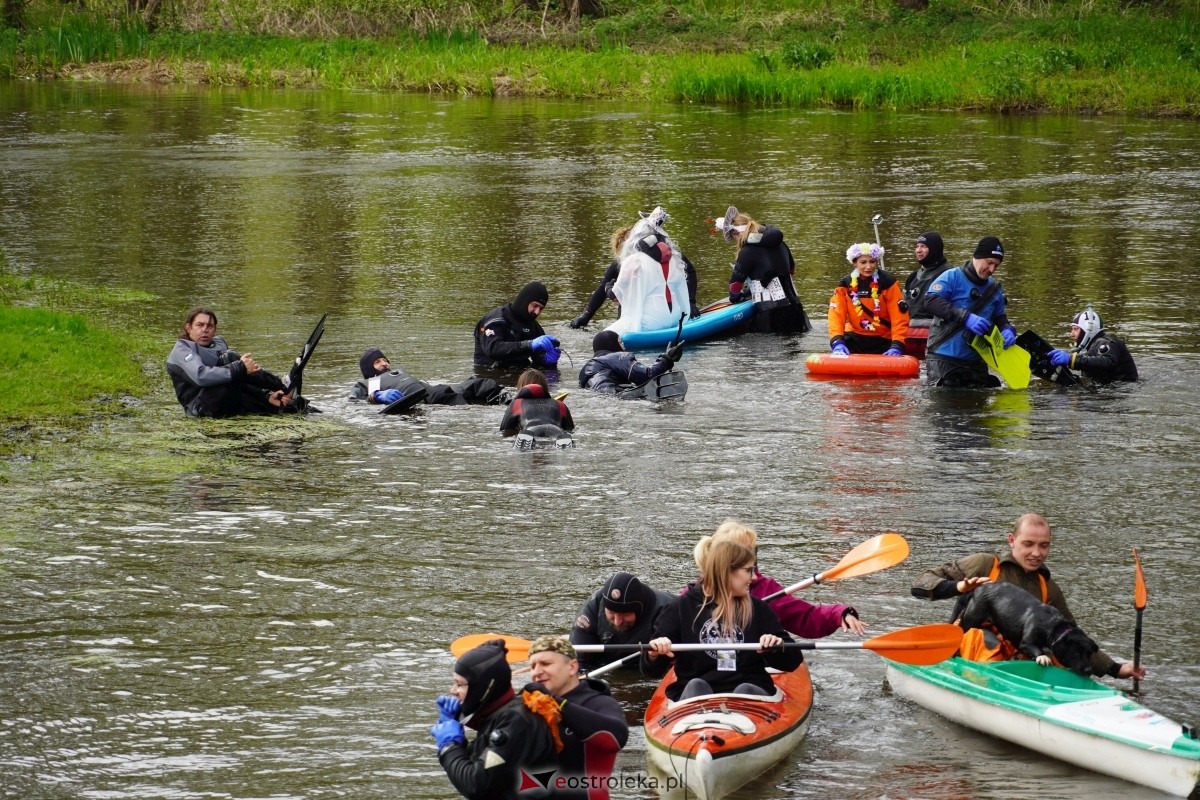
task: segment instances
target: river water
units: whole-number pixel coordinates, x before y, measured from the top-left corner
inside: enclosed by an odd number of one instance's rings
[[[1184,722],[1200,719],[1200,617],[1195,613],[1200,361],[1193,288],[1200,277],[1200,128],[1194,122],[1144,119],[851,113],[288,92],[0,83],[0,243],[12,271],[92,286],[122,322],[161,331],[161,349],[148,360],[162,387],[127,417],[96,421],[100,441],[50,435],[0,468],[0,793],[19,798],[453,798],[427,733],[452,666],[447,643],[466,633],[493,631],[529,638],[567,629],[585,598],[613,571],[626,568],[672,591],[692,576],[691,546],[729,515],[759,529],[762,568],[787,584],[833,565],[857,543],[891,528],[909,539],[913,555],[895,569],[806,591],[812,602],[853,602],[875,633],[944,619],[950,608],[912,599],[908,587],[922,569],[974,551],[996,549],[1021,512],[1046,514],[1056,533],[1051,565],[1084,628],[1118,658],[1133,657],[1133,546],[1141,551],[1150,591],[1143,651],[1145,703]],[[805,377],[804,356],[828,348],[820,319],[850,243],[871,239],[878,212],[888,269],[907,275],[915,235],[936,228],[959,263],[983,234],[1000,235],[1009,254],[1000,269],[1016,324],[1063,343],[1068,319],[1090,302],[1130,344],[1144,379],[1136,386],[1066,390],[1036,382],[1026,391],[932,392],[915,381],[817,381]],[[750,335],[689,348],[682,363],[691,387],[685,403],[661,407],[584,395],[573,383],[594,332],[567,329],[606,267],[609,232],[660,203],[673,215],[667,227],[699,269],[701,302],[721,297],[733,252],[705,222],[732,204],[783,228],[798,260],[796,286],[819,330],[802,337]],[[1153,798],[1157,793],[1067,766],[965,730],[892,695],[872,652],[813,653],[816,712],[805,743],[738,798]],[[421,378],[454,381],[470,374],[472,323],[533,278],[551,288],[546,320],[567,350],[561,382],[578,425],[574,451],[518,453],[496,435],[500,409],[427,407],[412,416],[382,417],[345,400],[361,351],[374,344]],[[325,413],[305,420],[187,421],[160,370],[188,306],[211,304],[230,343],[281,371],[324,311],[328,330],[306,374],[306,392]],[[635,729],[617,764],[629,797],[648,797],[640,719],[653,684],[622,674],[613,683]],[[119,289],[139,289],[155,299],[111,300]]]

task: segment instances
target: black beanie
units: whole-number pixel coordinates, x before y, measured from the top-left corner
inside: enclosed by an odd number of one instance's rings
[[[511,670],[506,659],[506,647],[503,639],[496,639],[475,647],[461,656],[455,664],[454,672],[467,680],[468,686],[466,697],[461,706],[462,720],[467,723],[477,711],[493,702],[511,688]]]
[[[593,338],[592,344],[594,355],[598,355],[607,352],[616,352],[621,350],[619,336],[615,331],[609,330],[602,330],[596,334]]]
[[[1000,241],[997,237],[989,236],[981,239],[973,254],[973,258],[995,258],[1001,260],[1004,258],[1004,251]]]
[[[374,368],[374,362],[380,358],[387,358],[380,349],[374,347],[367,350],[360,359],[359,363],[361,372],[364,378],[372,378],[379,374]]]
[[[640,581],[636,576],[626,572],[618,572],[609,579],[602,589],[602,604],[606,609],[618,613],[635,613],[640,614],[647,610],[652,604],[647,602],[647,594],[651,593]]]
[[[924,266],[931,266],[939,264],[944,258],[944,243],[942,238],[939,233],[930,231],[917,236],[916,243],[926,245],[928,249],[928,253],[924,259],[920,259],[918,263]]]
[[[528,322],[534,319],[528,312],[529,304],[536,301],[546,305],[549,299],[548,290],[541,282],[533,281],[524,286],[510,305],[512,312],[518,319]]]

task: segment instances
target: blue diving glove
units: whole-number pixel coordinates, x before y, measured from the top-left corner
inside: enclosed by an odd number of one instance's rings
[[[561,351],[556,345],[543,353],[542,358],[543,364],[547,367],[555,367],[557,364],[561,356]]]
[[[843,342],[839,341],[832,344],[831,349],[832,354],[842,356],[846,356],[850,355],[849,347]]]
[[[885,356],[901,356],[905,354],[903,348],[899,343],[894,343],[882,354]]]
[[[439,752],[445,747],[451,744],[466,744],[465,732],[462,724],[456,720],[450,719],[443,719],[433,725],[430,730],[431,734],[435,739]]]
[[[1010,326],[1006,326],[1000,330],[1001,332],[1004,348],[1012,347],[1017,342],[1017,336],[1014,328]]]
[[[558,340],[548,335],[543,335],[531,340],[530,344],[531,350],[536,353],[542,353],[558,348]]]
[[[1072,358],[1071,353],[1060,349],[1052,349],[1048,355],[1051,365],[1056,367],[1065,366],[1069,366]]]
[[[439,709],[439,722],[458,719],[461,709],[461,702],[454,695],[442,695],[438,697],[436,702]]]
[[[968,314],[964,322],[966,328],[973,333],[981,336],[985,336],[989,334],[993,326],[990,321],[980,316],[973,314]]]
[[[374,401],[379,404],[390,404],[404,398],[404,393],[397,389],[393,388],[385,390],[378,390],[374,392],[373,397]]]

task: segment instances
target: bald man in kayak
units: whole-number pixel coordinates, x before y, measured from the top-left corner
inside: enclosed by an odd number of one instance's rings
[[[1052,578],[1045,563],[1051,544],[1051,529],[1045,518],[1037,514],[1028,513],[1021,516],[1007,538],[1010,551],[999,557],[991,553],[977,553],[926,571],[919,576],[911,590],[913,596],[935,600],[956,598],[957,602],[953,616],[955,622],[960,617],[971,592],[980,586],[994,582],[1005,582],[1015,584],[1059,611],[1074,625],[1075,619],[1069,609],[1062,590]],[[1092,673],[1121,679],[1145,677],[1145,667],[1115,661],[1101,650],[1092,657]]]

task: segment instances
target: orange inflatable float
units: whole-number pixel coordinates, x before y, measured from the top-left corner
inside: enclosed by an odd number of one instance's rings
[[[807,372],[814,377],[853,378],[918,378],[920,365],[918,359],[910,355],[898,356],[890,356],[867,354],[851,354],[847,356],[841,356],[830,353],[815,353],[808,356],[805,363]]]

